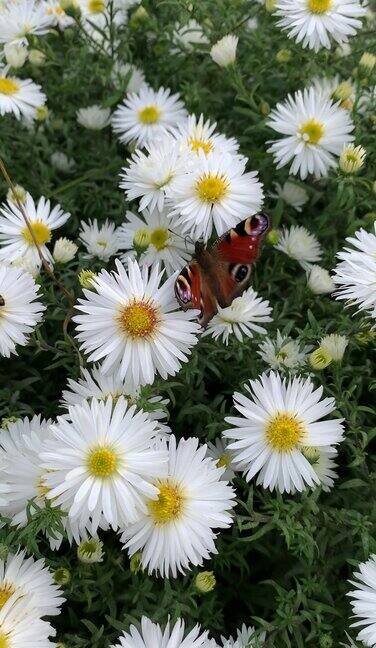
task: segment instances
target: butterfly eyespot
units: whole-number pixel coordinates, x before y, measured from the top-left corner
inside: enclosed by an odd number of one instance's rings
[[[240,283],[246,279],[249,273],[249,267],[246,265],[237,265],[232,269],[233,276],[236,282]]]

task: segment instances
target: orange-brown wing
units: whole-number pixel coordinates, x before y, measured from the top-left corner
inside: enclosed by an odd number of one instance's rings
[[[217,311],[216,299],[204,275],[201,271],[198,262],[194,260],[184,267],[178,277],[175,283],[175,294],[178,301],[183,310],[187,310],[192,308],[200,310],[198,318],[199,323],[204,327]]]

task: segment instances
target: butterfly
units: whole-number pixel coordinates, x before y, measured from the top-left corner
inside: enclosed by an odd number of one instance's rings
[[[260,244],[271,223],[270,217],[264,213],[259,213],[242,221],[235,227],[216,240],[209,249],[202,242],[197,242],[195,246],[195,253],[191,262],[183,268],[175,283],[175,295],[183,311],[193,308],[201,310],[197,320],[204,328],[217,312],[217,304],[221,307],[229,306],[235,298],[241,294],[249,284],[252,265],[259,255]]]

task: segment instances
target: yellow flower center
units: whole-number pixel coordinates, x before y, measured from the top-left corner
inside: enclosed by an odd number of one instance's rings
[[[118,317],[118,320],[121,330],[132,338],[136,339],[148,337],[154,332],[158,322],[158,312],[151,304],[141,301],[134,301],[134,302],[124,307],[121,311]]]
[[[87,458],[87,467],[91,476],[99,478],[108,478],[113,476],[117,470],[119,462],[118,457],[114,450],[110,447],[97,447],[91,450]]]
[[[200,150],[203,150],[206,155],[210,153],[213,149],[213,144],[208,140],[204,140],[192,137],[188,138],[188,142],[191,148],[195,153],[199,153]]]
[[[108,244],[108,241],[107,241],[103,239],[98,239],[97,242],[97,244],[99,247],[106,248]]]
[[[46,485],[43,479],[43,477],[40,477],[37,482],[36,489],[40,498],[45,498],[48,492],[49,492],[49,488]]]
[[[172,521],[178,520],[181,516],[184,508],[185,496],[182,489],[178,484],[165,480],[164,481],[160,481],[156,484],[160,491],[157,500],[149,500],[148,505],[149,514],[150,514],[156,524],[162,525]]]
[[[230,466],[231,460],[231,459],[228,453],[223,453],[219,458],[217,461],[217,467],[222,468],[222,467],[227,468]]]
[[[51,240],[51,231],[45,223],[41,221],[35,221],[30,223],[30,225],[36,241],[39,245],[43,245]],[[29,229],[26,225],[22,230],[22,235],[25,241],[30,245],[34,245],[34,240]]]
[[[317,14],[323,14],[327,12],[331,9],[332,4],[332,0],[308,0],[308,8],[312,13]]]
[[[274,450],[281,452],[288,452],[297,446],[301,440],[305,432],[303,424],[292,414],[286,413],[280,413],[273,417],[268,423],[266,429],[266,437],[268,442]]]
[[[216,203],[223,199],[227,195],[229,185],[228,181],[224,176],[214,175],[209,173],[201,176],[196,183],[196,192],[201,201],[209,203]]]
[[[151,233],[150,241],[153,246],[158,250],[160,250],[164,249],[167,245],[167,244],[169,237],[169,233],[167,229],[163,228],[158,228]]]
[[[9,583],[5,582],[1,583],[0,588],[0,609],[4,608],[3,607],[13,594],[16,590],[16,589],[13,584]],[[1,642],[0,645],[1,647]]]
[[[157,106],[151,105],[150,106],[146,106],[142,109],[138,113],[141,123],[146,124],[153,124],[159,121],[161,113],[160,109]]]
[[[7,633],[0,631],[0,648],[11,648],[10,642],[9,641],[9,637],[8,633]]]
[[[299,132],[303,140],[308,144],[318,144],[324,134],[324,128],[323,124],[316,119],[312,118],[300,126]]]
[[[65,13],[61,6],[59,5],[55,7],[49,7],[47,10],[47,14],[52,15],[50,14],[62,15]]]
[[[283,361],[282,362],[288,358],[288,353],[282,350],[281,349],[278,353],[277,351],[276,358],[281,361]]]
[[[19,84],[12,79],[4,78],[0,78],[0,94],[8,95],[12,95],[17,93],[19,89]]]
[[[104,0],[89,0],[88,5],[88,9],[90,13],[103,13],[105,10],[105,4]]]

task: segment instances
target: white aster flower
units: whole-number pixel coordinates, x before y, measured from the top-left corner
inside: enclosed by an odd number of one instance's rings
[[[31,121],[35,116],[35,111],[46,103],[46,96],[41,90],[41,86],[35,83],[30,79],[21,79],[7,75],[7,69],[0,69],[0,115],[4,115],[12,112],[17,119],[25,118]]]
[[[55,151],[57,152],[52,153],[50,157],[50,161],[53,167],[59,171],[68,174],[74,171],[76,164],[73,158],[69,158],[64,152]]]
[[[26,36],[34,35],[39,36],[47,33],[51,25],[51,18],[47,14],[43,3],[38,0],[17,0],[17,2],[8,2],[4,10],[0,14],[0,42],[7,43],[20,40],[27,43]]]
[[[104,373],[119,371],[119,375],[136,386],[153,382],[157,372],[165,379],[169,375],[174,375],[179,371],[182,362],[186,362],[191,348],[197,341],[197,334],[200,328],[197,323],[191,321],[195,316],[195,311],[179,311],[173,288],[176,277],[171,277],[161,287],[160,283],[162,275],[156,265],[149,273],[146,267],[141,271],[137,263],[130,261],[127,269],[116,259],[116,270],[111,274],[104,270],[92,280],[93,290],[84,290],[85,299],[80,299],[76,307],[82,314],[76,316],[72,319],[77,323],[78,338],[84,351],[89,354],[89,361],[103,360],[102,369]]]
[[[18,268],[1,265],[0,270],[0,355],[8,357],[12,354],[17,354],[16,345],[25,346],[28,342],[29,336],[35,327],[42,319],[42,314],[46,307],[39,301],[35,301],[40,297],[39,288],[30,274]]]
[[[69,16],[64,10],[59,0],[44,0],[43,4],[45,8],[46,13],[49,18],[50,22],[53,27],[58,27],[62,31],[71,26],[75,25],[75,21],[73,17]]]
[[[235,476],[235,469],[232,462],[232,452],[228,448],[228,443],[222,438],[219,437],[215,439],[215,443],[209,442],[207,444],[207,451],[206,455],[214,460],[218,468],[224,468],[224,471],[219,479],[231,482]]]
[[[302,226],[292,226],[288,229],[284,228],[277,244],[275,247],[291,258],[299,262],[303,269],[310,270],[311,266],[321,259],[322,255],[322,249],[319,242],[314,234],[310,233],[307,229]]]
[[[335,289],[335,284],[328,271],[320,266],[318,265],[312,265],[308,271],[308,275],[307,284],[312,293],[319,295],[319,294],[323,294],[332,293]]]
[[[210,51],[210,55],[214,62],[216,63],[221,67],[225,68],[234,63],[236,59],[236,53],[238,42],[238,37],[234,35],[230,34],[225,36],[215,43],[212,47]]]
[[[291,95],[282,103],[278,103],[275,109],[269,115],[268,126],[284,136],[272,143],[268,150],[273,153],[278,169],[292,161],[290,168],[290,173],[305,179],[309,173],[318,178],[327,176],[330,168],[336,165],[335,156],[339,156],[343,146],[354,139],[350,133],[354,130],[354,125],[348,111],[343,109],[336,103],[329,99],[321,92],[312,87]]]
[[[209,648],[215,648],[213,641],[208,639],[208,631],[201,632],[200,626],[196,625],[188,634],[185,631],[185,624],[183,620],[179,618],[171,629],[169,620],[163,630],[159,624],[153,623],[148,617],[142,617],[140,630],[133,625],[130,626],[129,632],[123,632],[123,635],[119,637],[119,643],[109,648]]]
[[[335,297],[340,300],[346,300],[349,304],[358,306],[358,310],[364,310],[368,311],[370,316],[376,319],[376,285],[375,281],[376,271],[376,223],[374,224],[375,234],[369,233],[362,229],[356,231],[354,237],[350,237],[345,240],[352,246],[346,247],[336,255],[340,260],[335,269],[333,279],[338,289]]]
[[[7,64],[13,68],[21,68],[25,63],[27,59],[28,55],[28,49],[26,45],[20,41],[15,41],[17,42],[6,43],[3,50]]]
[[[182,226],[182,231],[196,240],[202,237],[206,242],[210,237],[214,228],[219,236],[245,218],[254,214],[259,211],[263,200],[263,193],[262,184],[258,181],[257,172],[245,172],[246,158],[214,152],[208,156],[200,149],[193,168],[189,168],[186,174],[177,177],[168,188],[167,194],[173,208],[171,214],[176,216],[178,224]]]
[[[173,222],[166,211],[151,210],[147,209],[143,214],[143,218],[130,212],[126,212],[126,221],[118,228],[119,248],[127,250],[121,259],[125,262],[131,256],[139,252],[139,265],[148,267],[160,262],[166,270],[166,274],[170,276],[176,271],[181,269],[191,258],[194,250],[193,244],[184,237],[180,227]]]
[[[337,450],[333,447],[305,447],[302,451],[306,459],[308,460],[320,481],[320,486],[324,492],[329,492],[334,484],[334,480],[338,478],[338,476],[335,470],[337,467],[335,460],[338,454]]]
[[[317,52],[322,47],[330,49],[332,40],[339,44],[347,42],[349,37],[355,35],[357,30],[362,26],[361,19],[366,13],[366,8],[357,0],[277,0],[275,14],[281,18],[276,24],[288,33],[288,38],[294,38],[296,42]]]
[[[133,64],[127,63],[121,63],[120,61],[116,61],[113,66],[111,73],[111,79],[114,84],[118,85],[128,78],[126,89],[128,93],[138,93],[143,85],[145,84],[145,76],[143,70]]]
[[[208,559],[216,550],[214,541],[216,537],[213,529],[226,528],[232,523],[231,513],[235,493],[228,483],[220,480],[224,469],[218,468],[213,460],[206,456],[206,446],[199,447],[197,438],[183,439],[177,444],[175,437],[171,435],[168,442],[169,454],[169,464],[167,476],[155,482],[159,490],[158,498],[149,500],[143,515],[136,523],[126,528],[121,538],[131,556],[138,551],[142,552],[141,564],[150,574],[157,571],[162,577],[177,576],[178,571],[183,573],[192,566],[202,565],[204,559]],[[162,443],[162,447],[166,447],[166,443]]]
[[[224,437],[232,440],[228,447],[234,451],[234,464],[240,463],[244,470],[246,480],[249,481],[258,473],[257,483],[271,490],[276,489],[280,492],[302,491],[308,486],[312,487],[319,482],[319,478],[302,451],[304,447],[331,446],[338,444],[343,438],[342,419],[323,419],[335,409],[335,402],[333,398],[322,399],[323,387],[316,389],[311,380],[297,377],[287,381],[277,373],[272,372],[268,375],[264,374],[246,386],[249,396],[238,393],[234,393],[234,405],[242,417],[229,417],[225,420],[234,427],[225,431]]]
[[[128,201],[140,198],[139,212],[146,208],[162,210],[166,201],[166,191],[176,177],[185,173],[189,159],[180,155],[180,148],[178,143],[169,136],[166,136],[145,147],[146,151],[137,150],[132,156],[128,166],[122,168],[120,187],[125,191]]]
[[[314,77],[310,84],[316,91],[320,92],[329,100],[340,101],[340,108],[351,109],[355,100],[355,89],[350,80],[343,81],[338,73],[334,76],[328,77]]]
[[[86,248],[88,254],[85,254],[85,258],[92,258],[96,257],[106,262],[119,251],[119,246],[118,233],[114,223],[107,220],[100,226],[96,218],[93,222],[90,219],[88,223],[81,221],[81,229],[79,233],[80,240]]]
[[[358,565],[359,571],[354,572],[355,581],[349,581],[356,589],[348,592],[347,596],[351,597],[351,605],[354,615],[358,620],[351,624],[352,627],[361,628],[356,638],[361,641],[364,645],[372,647],[376,646],[376,555],[371,555],[368,560]]]
[[[302,346],[299,340],[294,340],[287,336],[283,336],[278,329],[276,339],[267,338],[260,343],[257,353],[273,370],[280,370],[287,369],[295,371],[306,363],[309,354],[313,347],[308,345]]]
[[[332,361],[336,362],[340,362],[343,357],[349,341],[348,338],[342,335],[335,334],[331,334],[321,339],[320,344],[320,349],[323,349],[325,353],[329,355]]]
[[[48,638],[55,635],[55,631],[49,623],[40,619],[33,607],[33,596],[25,596],[19,599],[15,593],[0,609],[0,641],[5,648],[24,648],[27,646],[34,648],[52,648],[57,645]]]
[[[196,115],[192,114],[174,130],[172,132],[173,137],[178,141],[182,154],[193,153],[198,154],[200,150],[207,155],[215,151],[219,153],[227,153],[236,155],[239,148],[239,144],[235,138],[228,138],[215,130],[217,125],[216,122],[212,123],[208,120],[204,121],[204,117],[202,113],[199,118]],[[196,163],[193,160],[192,164]]]
[[[53,255],[54,261],[63,264],[71,261],[74,257],[79,247],[72,241],[64,237],[60,237],[55,243],[53,251]]]
[[[339,166],[342,171],[347,174],[352,174],[358,172],[364,165],[365,159],[367,154],[365,149],[361,146],[356,146],[353,144],[349,144],[344,146],[341,152],[339,162]]]
[[[282,187],[279,183],[274,183],[276,190],[277,194],[272,196],[280,198],[288,205],[292,206],[296,211],[301,212],[304,204],[308,201],[309,197],[307,191],[301,186],[292,181],[287,180]]]
[[[253,626],[248,627],[243,623],[242,627],[237,630],[237,634],[236,638],[231,637],[228,639],[221,637],[223,648],[261,648],[265,639],[266,633],[260,633],[262,634],[255,639],[255,630]]]
[[[112,121],[114,132],[119,134],[119,140],[123,143],[132,142],[141,147],[156,141],[179,124],[186,116],[186,111],[178,94],[171,94],[170,90],[162,87],[155,91],[144,84],[137,94],[129,94],[125,100],[118,107],[113,114]]]
[[[101,130],[110,124],[111,118],[111,110],[108,108],[104,108],[99,105],[94,105],[84,108],[80,108],[77,112],[77,122],[85,128],[91,130]]]
[[[125,526],[139,518],[147,509],[144,498],[157,499],[159,489],[150,482],[166,474],[168,457],[166,451],[154,449],[157,425],[142,410],[137,411],[135,406],[128,407],[126,400],[120,396],[115,405],[110,396],[105,402],[96,399],[69,407],[69,416],[58,417],[56,424],[50,426],[51,438],[46,440],[40,457],[42,465],[46,472],[44,481],[48,489],[47,496],[53,506],[59,506],[68,513],[68,518],[81,527],[89,524],[94,534],[103,521],[115,530],[121,525]]]
[[[170,51],[173,53],[177,53],[181,51],[181,49],[191,52],[197,47],[201,45],[206,45],[210,42],[204,33],[202,26],[194,19],[190,19],[186,24],[182,25],[180,23],[176,23],[172,38],[175,47]]]
[[[267,300],[263,300],[254,290],[251,286],[243,294],[233,300],[230,306],[222,308],[218,305],[218,312],[210,321],[202,336],[210,335],[215,339],[222,337],[222,341],[227,345],[229,340],[229,336],[233,334],[242,343],[244,334],[247,337],[252,338],[254,333],[265,334],[266,330],[261,324],[265,322],[272,322],[271,314],[272,308]]]

